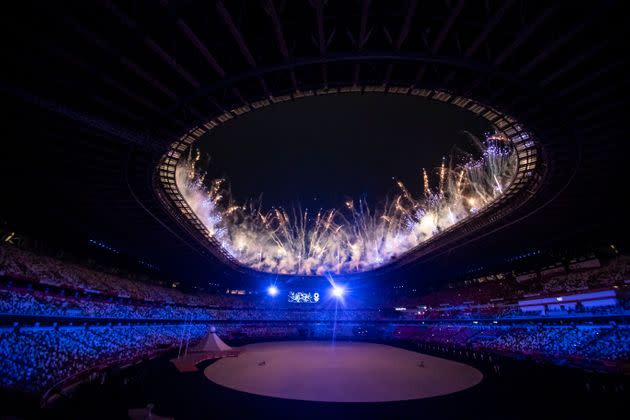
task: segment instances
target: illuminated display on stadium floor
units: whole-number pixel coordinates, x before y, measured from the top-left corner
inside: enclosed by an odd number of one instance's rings
[[[495,131],[476,141],[477,153],[473,156],[452,156],[442,161],[437,172],[437,179],[431,182],[426,170],[420,168],[422,193],[413,194],[402,182],[397,182],[398,195],[374,207],[362,200],[347,200],[343,209],[321,210],[315,213],[303,212],[298,214],[279,207],[264,212],[253,202],[238,202],[232,197],[225,179],[206,179],[207,168],[200,167],[201,157],[194,143],[205,132],[237,115],[250,111],[250,107],[243,107],[222,115],[191,132],[175,143],[163,159],[158,172],[163,187],[170,200],[168,204],[180,213],[177,217],[195,228],[225,260],[258,271],[282,274],[323,275],[327,273],[346,274],[368,271],[390,264],[445,232],[485,213],[517,192],[531,181],[538,163],[537,146],[530,133],[514,120],[469,99],[453,96],[445,92],[416,89],[410,94],[433,100],[449,103],[479,115],[491,123]],[[271,104],[267,99],[251,107],[259,108]],[[408,93],[394,89],[393,93]]]
[[[322,342],[281,342],[250,344],[238,357],[222,359],[206,368],[203,375],[217,384],[243,392],[279,398],[312,401],[341,402],[378,402],[422,399],[459,392],[477,385],[484,378],[481,372],[469,365],[380,344],[351,342],[330,344]]]

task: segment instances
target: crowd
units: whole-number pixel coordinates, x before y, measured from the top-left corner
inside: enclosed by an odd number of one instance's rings
[[[193,340],[200,338],[207,333],[207,326],[199,325],[154,325],[150,326],[106,326],[42,328],[3,328],[0,332],[0,386],[32,392],[42,392],[62,380],[89,369],[110,364],[114,362],[129,361],[141,357],[154,351],[178,345],[183,337]]]
[[[29,314],[43,313],[49,310],[51,314],[63,316],[67,312],[90,316],[102,313],[113,314],[118,312],[113,305],[101,305],[106,302],[130,306],[124,311],[131,311],[131,317],[136,318],[148,317],[153,318],[174,313],[174,317],[183,319],[191,316],[195,319],[207,319],[208,310],[242,310],[245,316],[248,310],[261,309],[273,309],[312,310],[315,306],[309,308],[287,303],[285,299],[275,299],[264,295],[236,295],[221,293],[185,293],[177,289],[139,281],[46,256],[36,254],[6,243],[0,243],[0,277],[18,280],[25,284],[31,283],[42,288],[49,286],[50,290],[40,294],[36,289],[28,287],[19,298],[23,302],[4,303],[16,308],[21,314],[25,308]],[[358,307],[349,302],[344,307],[350,309],[365,309],[372,306],[363,301]],[[16,285],[9,293],[21,294],[20,287]],[[23,295],[33,295],[34,299],[27,302],[22,299]],[[0,293],[7,292],[7,286],[0,284]],[[270,319],[279,319],[277,314],[269,313]],[[41,311],[34,307],[41,305]],[[120,317],[127,317],[123,312]],[[197,308],[204,308],[200,312]]]
[[[630,315],[629,307],[630,303],[626,297],[617,303],[608,305],[586,307],[582,305],[562,309],[558,308],[546,308],[541,306],[541,309],[523,311],[518,304],[508,304],[500,303],[472,306],[444,307],[428,309],[419,312],[418,319],[429,320],[487,320],[500,319],[504,320],[515,319],[566,319],[579,317],[583,318],[588,317],[593,317],[626,316]]]
[[[362,338],[362,327],[380,329],[380,338],[410,340],[446,347],[526,355],[557,362],[572,359],[597,360],[626,360],[630,358],[630,328],[622,326],[488,325],[456,325],[440,324],[421,326],[371,326],[367,323],[301,323],[281,325],[257,322],[218,325],[217,331],[225,340],[306,338],[327,339],[334,337],[341,339]],[[208,332],[207,324],[172,325],[103,326],[39,328],[6,328],[0,331],[0,386],[34,392],[42,392],[62,380],[83,371],[117,362],[134,360],[156,351],[178,346],[182,340],[196,341]]]
[[[48,312],[53,315],[78,314],[82,316],[100,316],[104,314],[118,317],[176,319],[216,319],[218,314],[232,319],[251,316],[251,310],[272,309],[290,310],[296,312],[288,318],[305,319],[297,311],[306,309],[288,304],[282,299],[268,299],[264,296],[254,295],[237,296],[226,294],[184,293],[176,289],[135,281],[125,277],[87,268],[80,265],[33,253],[8,244],[0,244],[0,276],[26,280],[72,291],[93,293],[120,299],[111,304],[98,299],[69,301],[70,292],[60,297],[53,293],[34,295],[34,300],[23,295],[1,305],[0,312],[36,314]],[[630,278],[630,258],[619,257],[599,268],[558,274],[524,283],[520,283],[505,276],[496,276],[493,281],[474,282],[433,292],[420,298],[398,297],[392,306],[418,307],[425,306],[438,313],[431,315],[441,317],[469,317],[473,314],[484,316],[518,315],[510,304],[526,296],[545,296],[551,293],[567,292],[605,286],[622,285]],[[382,318],[378,311],[378,305],[368,305],[364,301],[362,306],[351,309],[368,311],[364,313],[348,313],[346,319],[356,319],[361,316],[366,316],[368,320]],[[467,310],[448,314],[443,311],[462,306],[476,306],[476,311]],[[265,319],[276,319],[287,318],[281,311],[264,313]],[[326,320],[326,315],[318,313],[319,319]],[[228,314],[220,309],[230,309]],[[238,308],[242,313],[234,313]],[[34,292],[29,289],[26,294]]]
[[[138,281],[127,278],[121,275],[111,274],[101,270],[91,269],[75,263],[33,253],[9,244],[0,243],[0,275],[28,280],[48,285],[72,290],[97,292],[110,296],[124,297],[139,300],[192,305],[207,303],[206,298],[203,294],[195,295],[182,293],[178,290]],[[214,299],[212,303],[218,303]]]
[[[479,283],[475,283],[452,287],[434,292],[422,297],[419,301],[422,304],[431,307],[438,307],[441,305],[450,305],[454,306],[472,303],[485,303],[493,300],[516,296],[523,293],[522,287],[520,290],[518,284],[510,280],[505,279]]]
[[[53,293],[8,285],[0,286],[0,314],[12,315],[58,317],[106,318],[117,319],[157,319],[174,320],[197,319],[212,319],[212,310],[181,305],[161,304],[142,301],[132,301],[128,299],[119,299],[97,296],[76,296]]]
[[[625,325],[617,326],[596,326],[590,325],[564,326],[540,324],[536,325],[459,325],[438,324],[421,327],[400,327],[395,330],[394,337],[401,339],[414,340],[426,343],[479,350],[494,351],[506,353],[518,353],[531,356],[539,356],[546,359],[563,361],[570,358],[598,360],[626,360],[630,358],[630,327]]]
[[[430,320],[475,319],[507,319],[529,317],[561,317],[627,315],[630,308],[630,258],[622,256],[610,261],[602,267],[558,273],[521,283],[504,278],[482,282],[471,282],[437,291],[410,302],[408,298],[407,305],[424,307],[420,318]],[[538,311],[532,310],[522,311],[517,301],[522,300],[549,297],[568,296],[594,290],[616,290],[616,302],[605,305],[581,305],[573,306],[567,305],[563,308],[558,305],[551,305]]]
[[[520,283],[512,279],[505,278],[497,279],[491,281],[477,282],[472,281],[465,284],[455,285],[429,294],[415,301],[420,304],[435,308],[442,306],[457,306],[467,304],[486,304],[492,302],[499,302],[519,299],[527,297],[580,291],[599,288],[606,288],[623,285],[630,281],[630,257],[620,256],[597,268],[558,273],[550,276],[545,276]]]
[[[526,293],[542,296],[552,292],[578,290],[603,285],[623,287],[630,273],[630,260],[619,257],[603,267],[579,272],[562,273],[524,285],[504,277],[489,281],[442,290],[418,299],[412,297],[381,305],[338,305],[335,300],[316,304],[292,304],[263,295],[187,294],[175,289],[139,282],[126,277],[35,254],[7,244],[0,244],[0,316],[7,320],[19,318],[19,322],[0,328],[0,386],[40,393],[61,380],[86,370],[124,360],[139,358],[156,350],[174,346],[185,336],[196,339],[206,333],[208,324],[215,322],[220,335],[228,340],[277,338],[356,339],[373,338],[414,340],[419,342],[484,351],[523,354],[553,360],[580,359],[613,360],[630,358],[630,328],[626,325],[576,325],[476,323],[479,319],[497,320],[516,319],[524,315],[514,300]],[[615,307],[587,308],[592,314],[607,315],[630,309],[627,300],[620,295],[619,303]],[[52,327],[24,327],[44,318]],[[65,326],[77,319],[89,321],[82,327]],[[130,323],[123,321],[150,322],[156,325],[110,325]],[[392,311],[393,306],[409,307],[407,311]],[[109,325],[105,327],[91,325],[102,321]]]
[[[330,321],[335,319],[343,321],[366,321],[401,319],[400,313],[393,316],[390,312],[375,309],[356,309],[340,307],[335,311],[324,304],[316,306],[292,305],[288,307],[280,306],[241,308],[177,305],[98,296],[74,296],[30,289],[7,284],[0,284],[0,315],[47,317],[117,319],[131,320],[138,319],[181,321],[194,320],[198,321],[205,320],[250,321],[254,320],[269,321]],[[414,318],[416,313],[409,313],[408,318]]]

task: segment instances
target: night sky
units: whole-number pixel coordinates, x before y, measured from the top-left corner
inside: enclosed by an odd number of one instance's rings
[[[454,106],[412,96],[376,94],[339,94],[313,97],[272,105],[231,120],[208,133],[199,143],[203,156],[210,156],[209,174],[213,177],[226,177],[231,184],[233,193],[239,201],[263,194],[263,207],[282,206],[290,208],[300,203],[303,209],[342,207],[347,198],[365,198],[373,205],[399,192],[394,179],[400,179],[415,196],[422,193],[421,169],[426,166],[433,182],[438,178],[435,174],[443,156],[449,156],[454,146],[467,151],[474,151],[464,129],[480,137],[491,128],[486,120]]]

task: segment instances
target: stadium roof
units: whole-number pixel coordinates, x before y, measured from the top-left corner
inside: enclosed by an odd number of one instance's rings
[[[628,24],[623,2],[605,1],[599,3],[502,1],[468,2],[461,0],[433,2],[402,1],[159,1],[104,1],[69,4],[27,2],[5,13],[2,39],[4,56],[1,82],[5,131],[2,158],[2,216],[27,231],[81,238],[97,238],[174,271],[185,271],[198,278],[206,273],[232,273],[170,219],[155,194],[152,177],[158,159],[174,139],[212,117],[265,98],[275,98],[299,91],[350,86],[412,87],[442,90],[473,98],[515,116],[537,135],[545,150],[548,174],[535,202],[513,214],[502,230],[488,229],[484,238],[450,250],[431,264],[441,268],[479,264],[561,240],[622,238],[627,216],[624,181],[626,113],[628,106]],[[427,267],[415,264],[408,269],[413,277]]]

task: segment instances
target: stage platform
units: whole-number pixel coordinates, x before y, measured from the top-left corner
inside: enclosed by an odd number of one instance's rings
[[[419,399],[449,394],[470,388],[481,382],[483,374],[471,366],[452,361],[381,344],[339,342],[335,344],[328,342],[275,342],[248,345],[238,357],[219,360],[205,369],[204,373],[207,378],[222,386],[249,393],[287,399],[330,402],[384,402]]]

